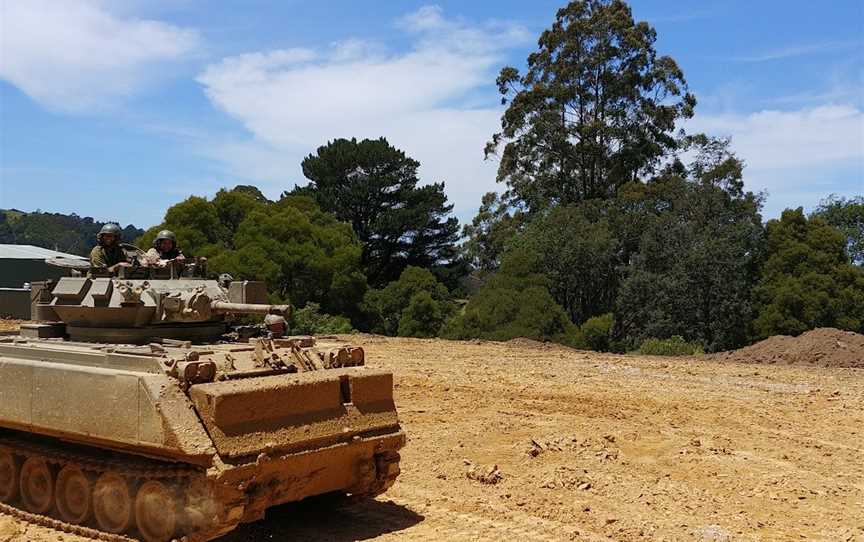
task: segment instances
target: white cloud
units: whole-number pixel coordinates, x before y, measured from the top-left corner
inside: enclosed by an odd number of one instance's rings
[[[702,132],[719,136],[731,136],[733,150],[746,161],[745,181],[752,190],[767,190],[769,194],[766,215],[775,216],[786,206],[812,206],[821,198],[833,192],[844,194],[864,194],[864,111],[854,106],[846,105],[826,105],[789,111],[766,110],[745,115],[737,114],[698,115],[685,125],[688,132]]]
[[[864,112],[852,106],[832,105],[791,111],[774,111],[768,110],[745,115],[697,115],[690,124],[689,129],[714,134],[732,136],[733,147],[740,151],[752,169],[782,169],[794,167],[818,166],[839,161],[864,159]]]
[[[420,161],[423,181],[445,181],[447,193],[459,217],[471,219],[484,192],[504,188],[494,182],[497,162],[483,160],[482,146],[498,128],[501,112],[492,82],[508,48],[530,46],[531,36],[521,27],[500,23],[472,23],[447,17],[439,7],[428,6],[397,20],[395,25],[407,34],[413,45],[398,54],[375,42],[348,39],[322,47],[262,51],[226,58],[207,67],[198,78],[212,104],[244,125],[250,136],[244,139],[208,141],[201,145],[203,155],[220,160],[234,177],[257,183],[271,196],[304,181],[299,165],[304,157],[329,140],[340,137],[375,138],[382,136]],[[786,205],[812,206],[828,193],[864,193],[864,111],[856,105],[812,105],[795,110],[777,111],[768,110],[747,114],[699,114],[685,125],[688,131],[733,137],[733,147],[746,162],[745,180],[750,189],[770,192],[765,215],[774,216]]]
[[[443,16],[443,10],[438,5],[428,5],[420,8],[417,11],[404,16],[399,19],[398,24],[406,29],[414,31],[437,30],[446,27],[447,23]]]
[[[0,5],[0,76],[46,107],[67,111],[80,111],[104,106],[107,101],[132,95],[158,74],[165,62],[178,61],[199,48],[199,35],[194,31],[157,21],[115,17],[97,0],[61,1],[27,0],[23,1],[3,1]]]
[[[809,55],[853,49],[860,47],[861,43],[859,39],[858,41],[833,41],[800,45],[795,45],[767,51],[758,54],[747,56],[735,57],[731,60],[742,62],[764,62],[792,58]]]
[[[414,41],[409,50],[398,53],[389,52],[380,44],[349,39],[315,51],[304,49],[265,51],[227,58],[206,68],[198,78],[212,104],[243,124],[253,136],[248,141],[222,142],[206,152],[224,161],[236,176],[269,181],[274,192],[290,187],[303,179],[298,166],[302,158],[329,140],[341,137],[376,138],[382,136],[421,162],[421,177],[426,181],[446,181],[448,195],[463,216],[473,214],[482,193],[495,188],[495,163],[483,161],[482,146],[497,129],[501,111],[492,84],[507,48],[529,42],[529,36],[521,27],[502,23],[473,24],[445,17],[440,7],[428,6],[398,20],[396,24]],[[480,93],[483,105],[476,109],[468,104]]]

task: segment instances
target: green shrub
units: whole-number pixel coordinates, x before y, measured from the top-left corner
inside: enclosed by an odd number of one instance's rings
[[[543,341],[551,341],[579,348],[586,347],[580,331],[572,322],[565,311],[550,294],[548,279],[535,270],[543,264],[533,250],[510,249],[504,259],[502,266],[468,302],[462,311],[447,322],[442,330],[442,337],[454,339],[467,339],[476,338],[500,341],[523,337]]]
[[[560,339],[560,343],[577,349],[586,350],[591,349],[582,330],[578,327],[574,325],[569,332]]]
[[[427,338],[437,336],[444,321],[444,313],[439,302],[434,299],[429,292],[421,291],[412,296],[408,305],[404,310],[399,321],[398,336]]]
[[[368,322],[368,327],[372,332],[387,335],[430,337],[437,335],[442,323],[456,310],[449,291],[428,269],[409,266],[402,273],[399,279],[390,283],[385,288],[368,290],[365,295],[362,307]]]
[[[543,341],[552,341],[576,347],[584,347],[578,328],[572,324],[565,311],[553,299],[542,277],[512,271],[505,265],[504,269],[492,277],[483,288],[469,300],[463,311],[452,318],[445,324],[441,334],[444,338],[459,339],[477,338],[501,341],[522,337]]]
[[[614,321],[612,312],[590,318],[583,323],[580,329],[582,336],[587,347],[593,350],[604,352],[610,350],[610,336]]]
[[[638,351],[639,354],[647,355],[670,356],[681,356],[700,355],[704,353],[703,347],[697,342],[686,342],[683,337],[677,335],[667,339],[659,339],[653,338],[645,340],[641,345]]]
[[[318,335],[351,333],[353,330],[350,320],[341,316],[335,316],[320,312],[320,305],[310,302],[303,308],[295,311],[290,322],[290,334],[303,335]]]

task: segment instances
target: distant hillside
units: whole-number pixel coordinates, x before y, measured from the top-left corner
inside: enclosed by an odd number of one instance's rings
[[[13,209],[9,210],[0,209],[0,244],[28,244],[68,253],[86,256],[95,244],[95,237],[105,222],[96,221],[91,217],[80,217],[75,214],[68,215],[59,213],[25,212]],[[123,238],[128,242],[133,241],[145,231],[130,224],[123,229]]]

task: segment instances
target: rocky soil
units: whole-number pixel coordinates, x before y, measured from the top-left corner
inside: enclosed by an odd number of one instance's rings
[[[395,372],[397,404],[410,441],[403,453],[403,475],[391,491],[376,500],[343,510],[322,502],[276,508],[264,522],[245,526],[225,538],[225,542],[253,540],[401,541],[406,540],[560,540],[667,541],[796,540],[864,541],[864,370],[785,364],[754,365],[713,358],[687,359],[605,355],[519,340],[508,343],[464,342],[355,336],[350,339],[366,348],[369,365]],[[59,535],[0,515],[0,541],[51,540],[79,541],[71,535]]]

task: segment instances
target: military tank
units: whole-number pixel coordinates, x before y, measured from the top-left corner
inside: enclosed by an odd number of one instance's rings
[[[267,304],[264,284],[238,280],[227,285],[186,272],[194,266],[183,265],[184,269],[148,269],[138,266],[122,269],[119,277],[93,275],[62,278],[34,293],[34,312],[42,322],[23,326],[20,335],[0,337],[0,511],[94,538],[159,542],[175,539],[202,541],[217,538],[242,523],[260,520],[271,506],[328,493],[364,499],[387,491],[399,474],[399,450],[405,443],[393,399],[393,378],[390,372],[365,368],[365,351],[336,340],[319,340],[309,337],[259,337],[243,342],[225,341],[233,315],[260,314],[288,315],[291,307]]]

